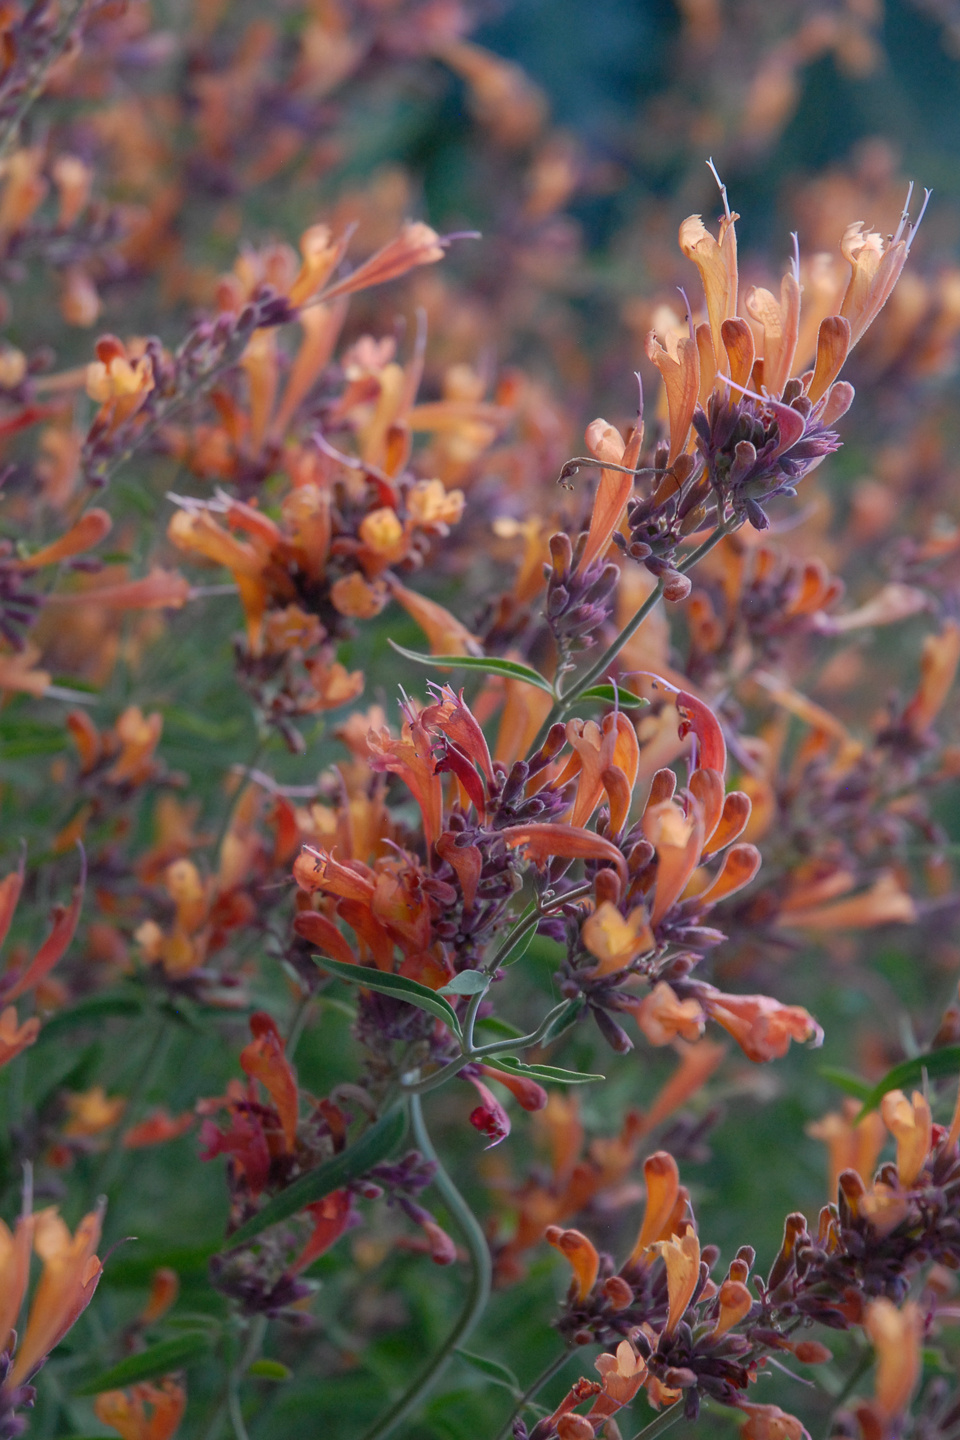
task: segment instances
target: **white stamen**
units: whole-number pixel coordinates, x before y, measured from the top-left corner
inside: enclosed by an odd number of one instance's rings
[[[925,188],[923,205],[916,221],[911,226],[907,236],[906,249],[906,253],[909,254],[914,238],[922,220],[932,195],[932,190]]]
[[[713,160],[711,156],[706,163],[711,171],[718,186],[721,194],[726,219],[731,219],[731,212],[728,201],[727,189],[720,177]]]

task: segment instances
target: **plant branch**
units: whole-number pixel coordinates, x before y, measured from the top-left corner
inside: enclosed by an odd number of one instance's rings
[[[496,1440],[506,1440],[510,1435],[513,1422],[546,1384],[560,1371],[567,1362],[573,1352],[569,1350],[565,1350],[550,1363],[537,1377],[523,1394],[496,1437]]]
[[[363,1440],[385,1440],[405,1418],[417,1409],[452,1357],[456,1349],[466,1341],[486,1308],[490,1293],[492,1270],[488,1244],[480,1224],[442,1166],[426,1129],[419,1097],[413,1094],[410,1101],[412,1127],[417,1145],[424,1157],[436,1165],[433,1183],[441,1194],[463,1237],[470,1255],[471,1275],[466,1302],[456,1323],[444,1343],[407,1390],[387,1413],[365,1436]]]

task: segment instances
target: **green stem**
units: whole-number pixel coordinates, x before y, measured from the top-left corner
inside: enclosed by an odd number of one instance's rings
[[[66,49],[70,41],[74,27],[87,0],[78,0],[69,10],[65,20],[46,53],[37,61],[28,75],[24,91],[15,111],[4,124],[0,137],[0,160],[5,157],[18,137],[20,124],[43,90],[44,84],[51,71]]]
[[[833,1397],[833,1405],[835,1410],[841,1407],[859,1382],[869,1370],[874,1362],[875,1356],[872,1349],[865,1349],[836,1397]]]
[[[229,830],[230,824],[236,808],[237,801],[243,790],[242,782],[235,796],[231,798],[227,806],[211,849],[211,860],[215,867],[217,863],[223,842]],[[244,770],[244,774],[248,774],[251,770],[255,769],[269,742],[269,736],[263,735],[258,735],[251,755]]]
[[[570,710],[584,691],[603,678],[622,649],[659,602],[663,594],[664,582],[660,579],[651,593],[603,654],[577,681],[573,687],[555,702],[531,747],[531,752],[539,749],[552,725]],[[735,521],[722,520],[708,538],[677,567],[680,572],[687,573],[735,528]]]
[[[678,1401],[668,1409],[664,1410],[651,1422],[633,1436],[630,1440],[651,1440],[668,1428],[678,1420],[683,1418],[683,1404]]]
[[[155,1012],[156,1030],[143,1066],[129,1094],[123,1116],[117,1123],[111,1142],[97,1173],[94,1194],[106,1194],[119,1175],[125,1156],[123,1148],[123,1138],[154,1081],[170,1036],[167,1019],[162,1014]]]
[[[505,1440],[509,1437],[514,1420],[539,1392],[565,1365],[573,1352],[567,1349],[552,1361],[531,1384],[522,1396],[497,1435],[495,1440]]]
[[[461,1232],[470,1255],[471,1265],[470,1283],[465,1305],[454,1327],[444,1343],[417,1378],[382,1419],[366,1435],[363,1440],[385,1440],[405,1418],[417,1409],[452,1357],[457,1348],[466,1342],[487,1306],[491,1287],[492,1269],[488,1244],[480,1224],[441,1164],[426,1129],[419,1097],[413,1094],[410,1101],[412,1126],[417,1146],[425,1158],[436,1165],[433,1183],[439,1191]]]
[[[468,1064],[497,1054],[526,1049],[538,1044],[544,1039],[553,1024],[564,1010],[573,1002],[563,1001],[548,1012],[538,1028],[528,1035],[495,1041],[472,1049],[446,1064],[443,1068],[421,1080],[402,1085],[402,1092],[411,1096],[421,1095],[441,1087]]]

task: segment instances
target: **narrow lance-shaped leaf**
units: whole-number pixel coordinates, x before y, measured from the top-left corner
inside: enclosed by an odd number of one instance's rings
[[[554,691],[550,682],[538,672],[523,664],[498,657],[459,655],[427,655],[407,649],[391,639],[389,643],[396,652],[415,663],[435,668],[468,670],[526,682],[554,696]]]
[[[333,974],[349,982],[411,1003],[443,1020],[459,1039],[461,1032],[459,1021],[454,1009],[443,996],[420,983],[399,975],[381,972],[372,967],[348,964],[322,956],[313,956],[316,963]]]
[[[520,1398],[521,1388],[517,1377],[510,1369],[499,1361],[458,1348],[455,1353],[467,1364],[487,1377],[492,1383],[501,1385],[512,1393],[515,1398]]]
[[[579,1084],[590,1083],[604,1080],[605,1076],[599,1073],[579,1072],[546,1065],[524,1063],[512,1056],[503,1056],[498,1054],[488,1062],[492,1067],[501,1069],[510,1073],[521,1075],[549,1083],[562,1084]]]
[[[835,1085],[846,1093],[862,1101],[871,1095],[874,1087],[848,1071],[840,1067],[825,1066],[818,1068],[818,1073],[822,1078]]]
[[[930,1079],[937,1079],[957,1073],[960,1069],[960,1046],[948,1046],[910,1058],[893,1068],[865,1095],[863,1108],[857,1118],[859,1120],[878,1106],[884,1095],[890,1091],[921,1083],[925,1071]]]
[[[308,1205],[320,1200],[358,1178],[390,1154],[401,1141],[406,1130],[406,1110],[398,1105],[386,1112],[363,1135],[340,1154],[303,1175],[270,1200],[259,1212],[229,1237],[224,1249],[231,1250],[245,1244],[271,1226],[290,1218]]]
[[[74,1393],[81,1396],[91,1395],[141,1382],[170,1372],[206,1354],[212,1348],[213,1338],[209,1333],[193,1332],[160,1342],[137,1354],[126,1358],[79,1387]]]
[[[620,687],[609,684],[599,684],[589,688],[578,695],[576,701],[577,706],[586,701],[596,701],[617,706],[622,709],[645,707],[651,703],[646,699]]]

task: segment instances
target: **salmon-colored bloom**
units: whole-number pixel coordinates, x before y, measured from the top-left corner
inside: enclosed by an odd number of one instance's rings
[[[632,1009],[639,1029],[654,1046],[661,1046],[669,1043],[679,1036],[685,1041],[696,1042],[702,1035],[706,1019],[705,1010],[694,996],[681,1001],[667,982],[660,980],[646,997]]]
[[[27,1325],[16,1351],[10,1381],[14,1385],[24,1383],[35,1373],[44,1359],[57,1345],[92,1299],[102,1272],[102,1265],[95,1252],[100,1237],[104,1208],[105,1201],[97,1209],[83,1218],[73,1237],[55,1208],[44,1209],[34,1217],[34,1247],[43,1264],[42,1274],[33,1296]]]
[[[888,1298],[880,1298],[867,1305],[864,1320],[864,1327],[876,1351],[877,1365],[873,1405],[886,1422],[905,1411],[916,1388],[922,1369],[921,1348],[924,1330],[924,1318],[920,1307],[915,1302],[908,1302],[899,1309]]]
[[[634,958],[655,948],[655,940],[649,925],[645,906],[636,906],[625,919],[613,904],[604,901],[586,920],[581,930],[581,938],[588,951],[597,958],[598,964],[590,973],[591,979],[614,973],[629,965]]]
[[[803,1007],[784,1005],[770,997],[761,995],[736,996],[722,993],[707,985],[698,985],[698,994],[709,1017],[725,1028],[739,1044],[748,1058],[757,1062],[780,1058],[787,1053],[791,1040],[806,1041],[816,1047],[823,1043],[823,1030]]]
[[[596,1280],[599,1269],[599,1255],[592,1243],[583,1233],[575,1229],[565,1229],[551,1224],[544,1233],[544,1237],[550,1245],[559,1250],[568,1260],[574,1272],[578,1300],[583,1301],[591,1291]]]
[[[644,1163],[644,1175],[646,1186],[646,1202],[644,1216],[636,1241],[628,1261],[629,1266],[638,1263],[649,1248],[663,1238],[668,1226],[672,1234],[675,1220],[679,1223],[677,1206],[686,1204],[686,1192],[680,1184],[678,1167],[672,1155],[665,1151],[658,1151],[647,1157]]]
[[[753,1297],[744,1282],[729,1278],[721,1284],[718,1296],[719,1315],[713,1333],[715,1337],[721,1336],[738,1323],[748,1314],[753,1304]]]
[[[167,1142],[180,1137],[194,1124],[195,1117],[192,1112],[187,1111],[174,1118],[165,1107],[158,1107],[145,1118],[125,1131],[123,1137],[123,1148],[128,1149],[143,1148]]]
[[[19,562],[19,569],[31,570],[58,563],[92,548],[108,535],[113,523],[109,513],[99,508],[93,507],[88,510],[62,535],[56,540],[36,551],[24,560]]]
[[[748,1417],[740,1432],[743,1440],[810,1440],[810,1436],[800,1421],[794,1416],[771,1404],[758,1404],[740,1400],[738,1407]]]
[[[100,1394],[94,1402],[94,1411],[99,1421],[120,1433],[122,1440],[171,1440],[178,1429],[186,1406],[186,1393],[182,1384],[171,1376],[156,1383],[141,1383],[128,1390],[107,1391]]]
[[[857,1118],[862,1107],[850,1097],[844,1103],[842,1112],[830,1112],[820,1120],[807,1125],[807,1134],[826,1143],[829,1159],[828,1195],[835,1198],[840,1174],[846,1170],[855,1170],[865,1182],[869,1182],[886,1139],[886,1131],[883,1120],[877,1111],[872,1111],[861,1119]]]
[[[247,1075],[260,1081],[271,1097],[279,1115],[288,1152],[292,1152],[295,1146],[299,1114],[299,1094],[295,1075],[284,1054],[285,1047],[274,1020],[264,1012],[255,1012],[250,1019],[250,1026],[254,1039],[241,1051],[240,1064]]]
[[[16,1008],[11,1005],[0,1011],[0,1068],[8,1063],[25,1049],[34,1043],[40,1031],[40,1023],[38,1017],[32,1016],[19,1025]]]
[[[9,1349],[12,1336],[28,1285],[35,1219],[32,1214],[20,1215],[12,1232],[0,1219],[0,1354]]]
[[[700,1246],[698,1237],[692,1228],[688,1228],[683,1235],[673,1235],[670,1239],[658,1242],[656,1250],[666,1263],[669,1311],[665,1329],[667,1334],[673,1334],[694,1294],[700,1279]]]
[[[626,443],[616,428],[599,417],[586,428],[585,440],[588,448],[598,459],[613,462],[618,469],[601,469],[585,546],[577,567],[584,570],[605,554],[633,489],[634,477],[629,471],[637,464],[643,440],[643,425],[641,419]]]
[[[881,1115],[884,1123],[895,1138],[897,1149],[897,1169],[901,1185],[907,1189],[915,1183],[921,1171],[932,1144],[932,1120],[929,1102],[920,1092],[914,1091],[911,1102],[899,1089],[886,1093],[881,1102]]]

